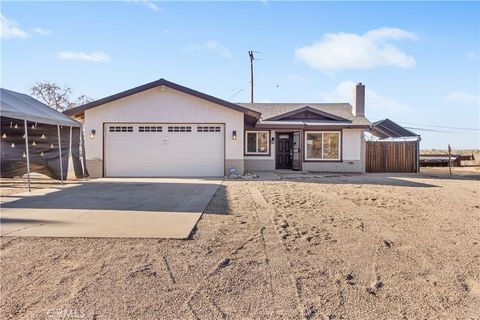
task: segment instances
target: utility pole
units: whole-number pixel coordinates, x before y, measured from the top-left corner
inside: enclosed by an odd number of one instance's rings
[[[248,52],[250,59],[250,67],[251,77],[250,81],[251,87],[251,103],[255,102],[254,101],[254,83],[253,66],[253,61],[255,60],[254,56],[254,52],[252,51],[248,51]]]

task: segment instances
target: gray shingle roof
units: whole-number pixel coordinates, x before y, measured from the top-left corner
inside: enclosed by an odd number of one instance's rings
[[[235,103],[241,106],[248,108],[261,113],[261,122],[273,117],[289,112],[306,107],[310,107],[318,110],[327,113],[352,121],[351,124],[356,125],[371,125],[370,121],[365,117],[353,117],[351,104],[347,103],[252,103]]]
[[[418,137],[419,135],[401,126],[387,118],[387,119],[380,120],[373,123],[371,133],[376,136],[382,139],[390,138],[413,137]]]

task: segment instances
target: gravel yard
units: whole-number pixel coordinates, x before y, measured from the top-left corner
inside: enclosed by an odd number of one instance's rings
[[[480,185],[478,169],[451,177],[439,170],[418,175],[346,175],[336,174],[284,175],[277,179],[225,180],[210,203],[189,240],[46,238],[1,238],[1,286],[0,319],[56,319],[72,317],[91,319],[300,319],[477,319],[480,308],[480,199]]]

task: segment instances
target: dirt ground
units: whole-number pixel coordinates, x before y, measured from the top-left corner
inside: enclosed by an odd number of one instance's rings
[[[225,180],[215,195],[190,239],[182,241],[147,239],[0,238],[1,292],[0,319],[333,319],[479,319],[480,301],[480,183],[478,170],[465,170],[451,177],[441,169],[429,169],[419,175],[340,175],[334,174],[269,176],[253,180]]]
[[[14,195],[19,193],[28,192],[28,181],[26,177],[17,177],[15,178],[0,178],[0,196],[7,196]],[[31,176],[31,190],[40,189],[61,189],[61,182],[56,180],[51,179],[46,176],[39,174],[33,173]],[[77,184],[81,183],[85,181],[85,179],[80,179],[76,180],[67,180],[62,183],[66,184]]]

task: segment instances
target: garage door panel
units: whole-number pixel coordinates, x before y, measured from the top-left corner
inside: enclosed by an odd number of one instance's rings
[[[106,175],[111,177],[120,176],[150,177],[159,176],[224,176],[224,126],[216,124],[204,124],[198,125],[188,124],[116,124],[114,125],[106,125],[105,132],[105,163]],[[133,127],[133,131],[110,131],[110,126],[123,127]],[[144,131],[153,127],[161,132]]]

